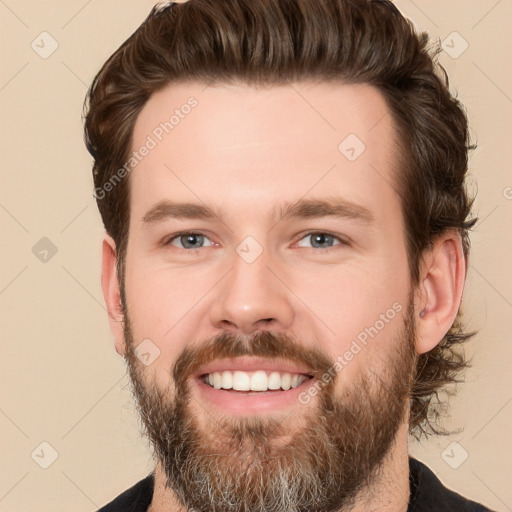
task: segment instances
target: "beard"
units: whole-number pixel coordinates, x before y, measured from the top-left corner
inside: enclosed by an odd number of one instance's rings
[[[186,510],[197,512],[329,512],[351,509],[364,489],[370,490],[402,424],[406,420],[416,361],[414,310],[411,300],[402,323],[388,350],[370,345],[379,343],[379,336],[370,342],[362,351],[378,351],[385,355],[378,361],[372,356],[352,382],[343,382],[341,397],[335,393],[335,384],[341,374],[325,383],[304,413],[300,410],[301,404],[288,417],[279,419],[275,416],[253,416],[221,417],[203,406],[198,408],[203,427],[192,410],[191,379],[200,366],[220,358],[247,356],[284,359],[314,369],[314,376],[318,378],[335,367],[334,361],[317,348],[304,346],[286,334],[259,330],[249,337],[226,331],[199,346],[185,346],[170,373],[174,386],[174,393],[146,382],[144,366],[136,357],[133,333],[127,310],[125,316],[126,360],[139,412],[148,437],[166,476],[165,487],[171,489]]]

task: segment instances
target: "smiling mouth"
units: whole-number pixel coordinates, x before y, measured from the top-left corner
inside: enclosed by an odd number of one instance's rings
[[[273,392],[286,391],[297,388],[307,380],[312,379],[312,375],[300,373],[294,373],[277,371],[259,370],[255,371],[225,370],[201,374],[198,378],[207,385],[214,389],[247,394],[256,394],[268,392]]]

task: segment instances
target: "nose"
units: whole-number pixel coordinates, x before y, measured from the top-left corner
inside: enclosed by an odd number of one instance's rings
[[[292,293],[285,285],[285,276],[279,276],[279,271],[276,265],[271,264],[268,254],[264,251],[254,262],[249,263],[235,253],[231,270],[216,288],[217,293],[214,297],[210,315],[210,319],[214,327],[219,329],[248,334],[258,330],[267,329],[281,331],[289,328],[293,321],[294,313],[291,301]]]

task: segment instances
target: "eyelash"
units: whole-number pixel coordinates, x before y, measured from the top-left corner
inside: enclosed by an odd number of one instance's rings
[[[300,241],[309,236],[314,235],[325,235],[332,238],[336,239],[339,243],[327,248],[319,248],[311,247],[311,249],[315,249],[317,253],[318,252],[327,253],[335,249],[340,246],[346,246],[350,244],[347,241],[332,233],[323,231],[307,231],[297,236],[301,237],[297,240]],[[175,234],[169,238],[163,241],[162,246],[170,246],[173,241],[183,236],[190,235],[194,235],[203,236],[207,238],[209,237],[202,232],[190,231],[183,231]],[[196,254],[199,249],[203,249],[205,247],[200,247],[191,249],[183,248],[184,251],[192,255]],[[176,249],[182,249],[177,247],[176,247]]]

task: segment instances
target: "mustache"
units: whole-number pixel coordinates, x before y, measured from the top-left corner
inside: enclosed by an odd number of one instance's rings
[[[196,374],[201,367],[218,359],[231,358],[247,356],[263,357],[269,359],[285,360],[309,368],[314,376],[319,378],[334,365],[334,360],[311,344],[305,345],[286,333],[273,333],[269,331],[257,331],[250,335],[243,335],[239,333],[225,332],[211,338],[204,343],[195,346],[190,344],[185,347],[176,361],[172,371],[174,381],[178,384],[182,384],[190,377]]]

